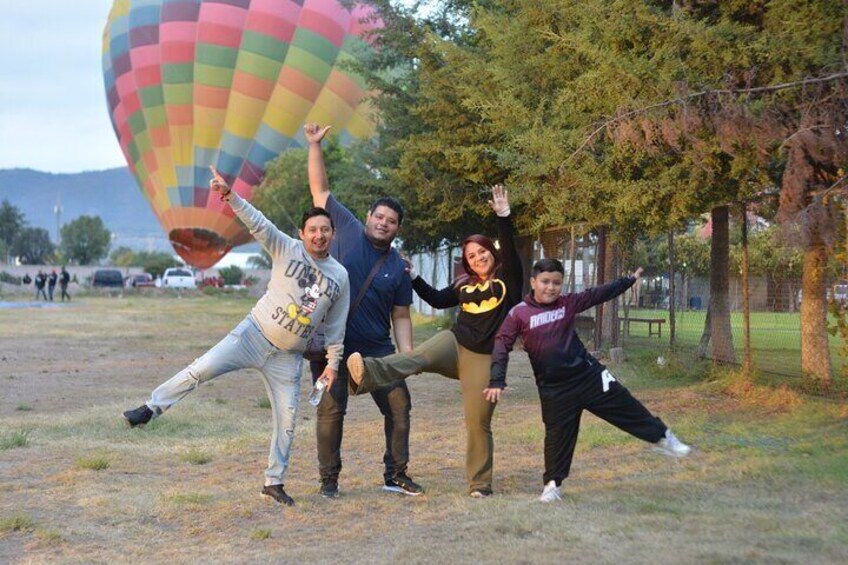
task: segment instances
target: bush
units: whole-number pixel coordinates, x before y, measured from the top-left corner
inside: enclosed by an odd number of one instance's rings
[[[0,282],[18,285],[22,284],[21,277],[16,277],[5,271],[0,271]]]
[[[241,284],[243,276],[243,271],[238,266],[232,265],[233,266],[225,267],[219,270],[219,274],[223,279],[225,285],[237,285]]]

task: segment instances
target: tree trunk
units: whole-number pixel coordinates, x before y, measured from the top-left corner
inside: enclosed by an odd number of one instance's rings
[[[697,354],[697,359],[706,359],[708,350],[711,339],[711,323],[712,299],[710,298],[707,306],[704,329],[700,339]]]
[[[826,386],[831,383],[832,371],[826,326],[827,303],[826,296],[826,276],[827,252],[823,242],[817,237],[815,242],[804,250],[802,285],[803,297],[801,303],[801,368],[803,372]]]
[[[618,345],[618,333],[617,329],[618,307],[617,299],[606,302],[603,306],[602,313],[602,348],[614,347]],[[607,241],[606,250],[604,254],[604,279],[602,285],[614,280],[617,276],[617,246],[613,244],[607,232],[606,243]]]
[[[567,286],[568,292],[572,293],[576,292],[576,277],[575,273],[576,265],[576,250],[575,229],[572,225],[570,233],[570,270],[568,284]],[[585,269],[585,260],[582,267]]]
[[[742,253],[741,270],[742,292],[743,330],[744,348],[743,373],[746,377],[750,377],[752,368],[750,333],[749,285],[749,268],[748,245],[747,212],[747,206],[743,203],[741,207],[742,218],[741,219],[741,248]]]
[[[670,328],[669,343],[670,349],[674,350],[675,344],[676,327],[675,322],[675,261],[674,236],[673,231],[669,231],[668,236],[669,270],[669,330]]]
[[[710,277],[710,291],[712,360],[723,363],[736,363],[737,359],[733,347],[729,300],[729,206],[717,206],[711,211],[712,223],[712,231]]]
[[[595,260],[596,273],[595,282],[596,287],[606,282],[606,276],[605,272],[606,264],[607,238],[607,230],[606,226],[601,226],[598,230],[597,250]],[[603,328],[603,321],[604,305],[600,304],[595,307],[595,318],[594,349],[597,351],[601,350],[603,346],[604,333]]]

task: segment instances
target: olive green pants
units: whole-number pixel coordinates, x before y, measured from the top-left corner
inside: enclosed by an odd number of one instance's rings
[[[361,384],[353,392],[359,394],[370,392],[378,388],[391,385],[410,376],[424,372],[440,374],[448,378],[460,380],[467,434],[466,471],[470,490],[492,490],[493,442],[491,423],[495,405],[485,399],[482,392],[490,382],[491,355],[475,353],[459,345],[452,331],[443,330],[408,353],[398,353],[379,358],[364,358],[365,373]]]

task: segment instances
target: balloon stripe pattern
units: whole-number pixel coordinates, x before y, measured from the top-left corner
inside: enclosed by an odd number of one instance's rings
[[[343,143],[372,137],[375,131],[373,110],[367,102],[367,87],[363,79],[352,72],[348,64],[370,50],[367,33],[380,24],[365,7],[346,8],[336,0],[114,0],[103,35],[103,71],[107,102],[114,130],[129,167],[176,250],[187,263],[199,268],[211,267],[231,248],[251,240],[243,227],[207,188],[213,165],[239,194],[248,199],[263,177],[268,163],[285,150],[304,146],[301,124],[312,121],[332,125]]]

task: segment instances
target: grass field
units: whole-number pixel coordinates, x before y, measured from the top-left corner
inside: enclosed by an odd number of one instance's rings
[[[668,365],[657,368],[651,348],[626,348],[629,361],[612,370],[650,408],[696,449],[690,458],[674,461],[651,452],[647,445],[585,414],[571,477],[564,483],[565,501],[547,506],[535,501],[541,489],[543,427],[529,364],[522,352],[514,355],[507,394],[497,409],[494,420],[496,496],[482,501],[466,497],[461,399],[456,383],[430,374],[413,378],[412,474],[428,491],[414,500],[381,492],[382,419],[370,398],[353,398],[347,413],[341,498],[327,501],[318,496],[313,409],[304,399],[309,386],[304,378],[294,450],[285,488],[298,502],[292,509],[264,503],[259,497],[270,432],[270,416],[261,382],[251,371],[237,372],[205,385],[145,429],[127,429],[119,412],[139,405],[156,386],[221,338],[252,307],[253,299],[226,296],[86,298],[57,309],[0,309],[0,563],[182,562],[291,563],[477,563],[848,563],[848,405],[738,382],[731,373],[718,373],[682,354],[670,355]],[[416,328],[417,341],[436,331],[431,324]]]
[[[752,357],[756,368],[762,372],[798,379],[803,377],[800,365],[800,314],[783,312],[753,312],[750,317]],[[666,320],[662,327],[662,337],[648,335],[648,325],[641,323],[631,324],[630,338],[623,338],[623,344],[660,350],[667,348],[669,341],[669,312],[664,310],[631,309],[630,316],[634,318],[653,318]],[[692,353],[697,347],[704,327],[706,311],[682,311],[676,313],[676,344],[683,353]],[[847,361],[841,350],[842,344],[838,336],[830,336],[829,341],[831,358],[836,376],[840,376]],[[735,312],[731,314],[731,324],[737,356],[741,363],[743,353],[743,321],[741,313]]]

